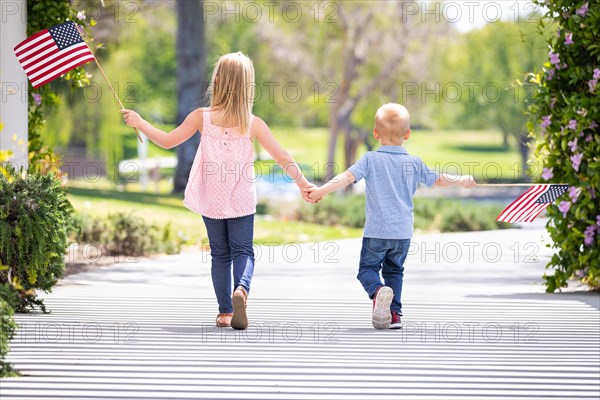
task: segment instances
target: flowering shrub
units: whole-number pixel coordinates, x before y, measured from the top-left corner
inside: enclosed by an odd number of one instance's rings
[[[559,288],[567,286],[567,279],[577,279],[595,288],[600,288],[600,211],[597,206],[600,202],[600,133],[597,126],[600,121],[600,45],[600,1],[566,0],[544,1],[534,0],[541,6],[545,6],[549,10],[540,24],[542,30],[547,28],[556,29],[557,33],[549,41],[549,60],[541,71],[531,75],[531,81],[537,85],[535,95],[529,110],[531,115],[530,131],[539,123],[536,154],[543,164],[542,179],[549,182],[570,184],[568,195],[560,198],[558,207],[550,207],[547,227],[556,250],[547,267],[554,269],[554,274],[545,274],[547,291],[552,292]]]
[[[39,171],[57,173],[59,162],[58,158],[48,146],[44,145],[40,132],[45,122],[44,112],[58,106],[60,99],[52,84],[47,84],[35,89],[28,82],[28,131],[29,163],[32,168]],[[86,17],[84,11],[77,11],[72,8],[72,2],[68,0],[38,0],[27,2],[27,36],[31,36],[39,31],[70,20],[75,22],[85,33],[86,41],[90,47],[93,40],[91,36],[90,28],[95,25],[95,20]],[[63,79],[69,82],[72,89],[88,86],[90,76],[85,72],[84,68],[80,66],[64,74]]]

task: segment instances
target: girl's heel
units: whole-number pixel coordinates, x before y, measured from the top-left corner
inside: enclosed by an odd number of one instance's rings
[[[247,329],[248,325],[248,320],[246,310],[247,293],[242,287],[238,287],[234,292],[232,298],[233,307],[234,311],[233,316],[231,320],[231,328],[238,330],[243,330]]]

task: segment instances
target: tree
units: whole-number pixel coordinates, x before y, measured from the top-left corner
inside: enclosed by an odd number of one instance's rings
[[[536,33],[536,24],[524,21],[516,22],[497,22],[488,24],[483,28],[466,33],[450,46],[443,59],[446,66],[443,78],[445,88],[455,84],[463,89],[458,102],[447,102],[441,106],[454,117],[449,118],[451,126],[478,129],[499,129],[503,135],[503,146],[509,147],[509,138],[514,138],[521,154],[522,180],[528,180],[527,167],[531,139],[527,130],[526,101],[530,97],[532,85],[521,82],[529,71],[542,65],[547,49],[542,37]]]
[[[383,1],[374,6],[368,2],[329,2],[312,2],[302,22],[307,28],[301,31],[294,25],[281,21],[263,26],[259,33],[273,50],[275,64],[287,64],[292,66],[294,80],[303,79],[319,85],[323,96],[316,96],[329,107],[328,127],[330,133],[326,178],[331,178],[335,171],[335,156],[339,138],[343,137],[344,166],[348,167],[355,162],[358,147],[367,141],[370,130],[356,124],[355,116],[362,108],[371,106],[365,101],[378,99],[384,94],[389,101],[397,100],[400,78],[408,75],[407,70],[414,69],[406,63],[409,56],[418,60],[423,50],[444,28],[445,24],[422,23],[413,16],[419,12],[407,13],[408,8],[416,12],[417,2],[401,1]],[[317,19],[314,11],[318,8],[322,11]],[[423,68],[422,64],[413,68]]]
[[[206,54],[203,0],[178,0],[176,4],[178,22],[176,47],[177,53],[177,124],[181,123],[191,111],[202,104],[203,92],[206,88]],[[194,158],[200,142],[200,135],[197,131],[193,137],[180,145],[176,149],[178,162],[175,175],[173,192],[178,193],[183,192],[187,183]]]

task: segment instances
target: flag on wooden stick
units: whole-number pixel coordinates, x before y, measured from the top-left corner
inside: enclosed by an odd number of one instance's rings
[[[540,184],[532,187],[513,202],[500,213],[496,220],[503,222],[531,222],[544,210],[558,198],[564,194],[568,189],[569,185],[553,184]]]
[[[55,79],[69,71],[87,62],[94,61],[95,57],[79,32],[76,25],[72,20],[38,32],[17,45],[14,49],[16,56],[26,73],[33,87],[37,88]]]

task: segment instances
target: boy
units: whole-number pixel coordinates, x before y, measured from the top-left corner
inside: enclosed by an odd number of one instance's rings
[[[385,104],[379,108],[375,116],[374,139],[381,141],[381,147],[376,151],[366,153],[358,162],[326,184],[319,188],[306,189],[311,200],[318,201],[327,194],[345,187],[364,178],[366,182],[366,216],[358,276],[357,277],[373,302],[372,323],[376,329],[397,329],[402,327],[401,320],[402,313],[401,296],[403,280],[404,265],[413,232],[413,197],[419,183],[423,183],[429,186],[449,186],[456,185],[469,188],[476,185],[472,176],[459,176],[440,174],[429,169],[418,157],[410,156],[402,145],[410,136],[410,117],[406,108],[398,104]],[[385,285],[381,281],[379,272],[381,271]]]

